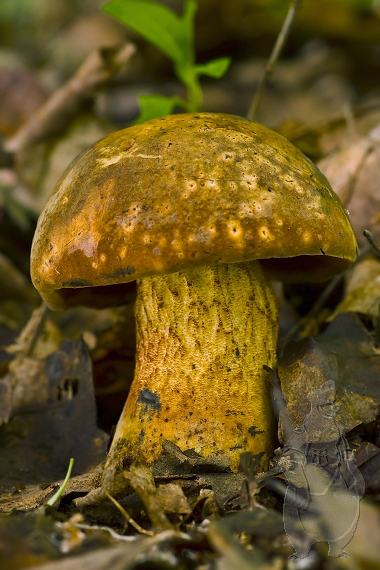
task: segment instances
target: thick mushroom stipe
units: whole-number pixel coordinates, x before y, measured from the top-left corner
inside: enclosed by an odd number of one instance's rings
[[[273,420],[268,386],[264,377],[263,365],[275,366],[278,312],[276,298],[271,286],[266,280],[259,262],[252,262],[200,267],[189,271],[146,278],[138,281],[138,293],[135,309],[137,332],[137,357],[135,375],[129,396],[118,426],[107,464],[116,465],[126,461],[141,461],[152,463],[160,457],[164,439],[173,442],[183,450],[192,449],[203,457],[229,456],[232,470],[237,472],[240,454],[244,451],[255,453],[271,451],[273,438]]]

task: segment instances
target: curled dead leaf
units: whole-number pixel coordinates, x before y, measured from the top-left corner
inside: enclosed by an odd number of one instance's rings
[[[318,388],[327,381],[334,380],[337,392],[336,401],[341,407],[336,420],[347,432],[361,423],[368,423],[374,420],[378,413],[380,404],[380,351],[376,347],[370,334],[355,314],[349,313],[340,313],[329,325],[325,332],[315,337],[311,337],[295,342],[291,342],[286,345],[278,369],[284,396],[287,401],[287,412],[294,428],[301,426],[310,409],[310,404],[306,396],[314,389]]]

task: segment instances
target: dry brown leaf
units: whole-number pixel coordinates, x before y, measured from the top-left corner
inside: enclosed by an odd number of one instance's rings
[[[163,530],[172,528],[171,524],[165,515],[163,507],[158,495],[154,480],[152,469],[145,465],[140,464],[140,465],[133,463],[128,471],[124,471],[123,474],[129,483],[130,485],[139,496],[144,504],[150,519],[154,528]]]
[[[8,135],[14,133],[41,105],[47,99],[47,92],[39,80],[36,74],[29,70],[20,66],[15,66],[7,68],[0,68],[0,132]]]
[[[380,488],[380,448],[369,442],[362,442],[356,452],[355,457],[356,463],[359,468],[365,482],[366,493],[375,492],[379,492]]]
[[[379,540],[380,532],[380,510],[378,506],[363,499],[360,504],[360,516],[356,530],[352,540],[345,548],[350,557],[349,559],[336,558],[337,565],[348,570],[356,570],[360,568],[364,570],[372,570],[380,567],[380,544]]]
[[[11,408],[8,412],[8,423],[0,428],[2,445],[1,451],[0,476],[3,488],[9,488],[13,485],[36,483],[54,480],[65,474],[70,458],[74,456],[76,473],[82,472],[100,462],[105,457],[105,448],[108,437],[96,427],[96,412],[92,378],[92,366],[84,341],[78,340],[61,342],[59,349],[42,359],[33,358],[27,355],[23,355],[11,362],[9,374],[4,378],[10,388]]]
[[[367,136],[357,136],[348,144],[319,162],[318,166],[328,179],[333,189],[350,213],[350,218],[360,247],[367,243],[363,233],[365,229],[370,231],[377,241],[380,237],[380,122],[370,130]]]
[[[349,275],[346,287],[346,295],[333,312],[327,319],[329,321],[333,320],[339,313],[346,312],[351,312],[373,317],[373,319],[377,319],[380,313],[380,261],[371,257],[366,258],[355,266]]]
[[[308,338],[287,344],[278,368],[283,393],[287,402],[287,412],[294,428],[301,426],[310,409],[310,404],[307,398],[308,393],[314,388],[318,388],[329,379],[335,382],[337,393],[336,401],[341,407],[336,419],[338,424],[348,431],[361,423],[368,423],[374,420],[379,411],[380,399],[380,350],[375,347],[371,336],[357,316],[351,313],[341,313],[330,324],[324,333],[314,338]]]

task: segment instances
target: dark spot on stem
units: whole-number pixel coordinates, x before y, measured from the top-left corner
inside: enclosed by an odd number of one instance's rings
[[[138,445],[142,444],[143,440],[145,436],[145,431],[146,430],[142,429],[139,434],[137,442]]]
[[[160,400],[158,395],[148,389],[142,389],[139,394],[137,401],[137,402],[152,406],[154,409],[159,410],[161,409],[161,405]]]
[[[264,433],[264,431],[260,430],[255,426],[253,424],[248,430],[249,435],[252,435],[250,436],[255,437],[256,435]]]

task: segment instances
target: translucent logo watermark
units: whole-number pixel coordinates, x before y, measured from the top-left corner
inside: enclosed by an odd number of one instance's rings
[[[291,435],[286,441],[278,462],[278,467],[285,475],[287,486],[284,502],[284,525],[286,534],[295,551],[290,558],[294,560],[305,558],[309,553],[311,546],[316,542],[326,541],[329,546],[329,556],[344,557],[349,556],[343,549],[351,540],[356,529],[359,516],[359,504],[365,489],[363,477],[356,466],[353,453],[349,446],[342,427],[335,420],[340,407],[335,402],[335,383],[329,380],[318,389],[314,389],[307,395],[311,405],[311,411],[306,417],[301,427],[294,429]],[[297,532],[297,526],[302,532]]]

